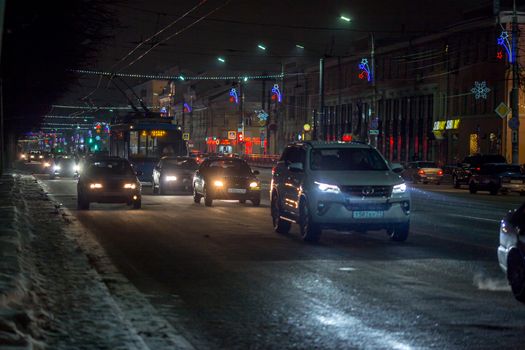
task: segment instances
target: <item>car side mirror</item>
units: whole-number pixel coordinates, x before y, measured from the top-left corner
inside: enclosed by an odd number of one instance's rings
[[[404,169],[402,165],[398,163],[392,163],[391,166],[391,168],[393,172],[398,174],[402,172],[403,172]]]
[[[253,175],[258,175],[261,173],[257,170],[253,170],[255,171],[252,171]]]
[[[297,163],[290,163],[288,167],[289,170],[293,172],[303,172],[303,164],[299,162],[295,162]]]
[[[139,170],[135,172],[136,176],[142,176],[143,174],[143,172]]]

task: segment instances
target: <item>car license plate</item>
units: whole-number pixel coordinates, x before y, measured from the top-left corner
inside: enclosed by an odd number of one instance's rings
[[[380,218],[382,218],[384,213],[383,211],[354,211],[353,214],[353,218],[360,219]]]
[[[228,193],[243,194],[247,193],[246,192],[246,189],[229,188],[228,191]]]
[[[524,182],[521,180],[511,180],[510,183],[515,184],[521,184]]]

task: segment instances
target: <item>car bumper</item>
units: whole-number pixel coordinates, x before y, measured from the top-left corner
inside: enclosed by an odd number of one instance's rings
[[[441,182],[443,178],[443,176],[435,175],[419,175],[419,181],[427,182]]]
[[[136,200],[142,199],[140,192],[101,192],[99,193],[89,193],[85,195],[85,200],[90,202],[107,203],[130,203]]]
[[[525,192],[525,184],[517,184],[503,183],[501,186],[501,190],[511,192]]]
[[[260,199],[261,193],[260,189],[252,190],[247,188],[245,193],[231,193],[226,189],[224,190],[215,190],[212,192],[210,192],[210,196],[214,199],[225,200],[245,200]]]
[[[410,198],[407,197],[384,200],[361,200],[359,199],[351,201],[332,201],[321,198],[316,199],[310,203],[310,213],[314,213],[312,218],[315,223],[327,228],[348,228],[365,227],[368,229],[378,229],[389,228],[393,225],[400,224],[407,224],[410,220]]]
[[[162,185],[164,189],[173,190],[187,189],[191,189],[192,187],[192,179],[190,178],[184,178],[180,180],[179,179],[174,181],[166,181],[162,182]]]

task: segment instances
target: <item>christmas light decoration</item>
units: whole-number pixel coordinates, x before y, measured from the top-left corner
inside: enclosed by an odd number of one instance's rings
[[[184,108],[184,112],[186,113],[190,113],[192,110],[190,106],[189,107],[188,103],[184,103],[183,108]]]
[[[471,89],[471,93],[475,95],[475,99],[481,99],[479,98],[487,99],[487,95],[492,90],[486,86],[486,82],[484,81],[481,82],[475,81],[474,87]]]
[[[361,71],[360,75],[359,73],[359,78],[362,79],[368,78],[367,79],[369,83],[372,79],[372,76],[368,62],[368,60],[367,58],[363,58],[359,64],[359,68]]]
[[[272,91],[272,100],[277,100],[277,102],[281,103],[282,101],[282,96],[280,91],[279,86],[278,84],[274,84],[274,85],[271,91]]]
[[[513,55],[512,49],[509,40],[509,36],[507,31],[502,31],[500,35],[497,39],[497,44],[504,47],[507,53],[509,63],[512,63],[514,58]]]
[[[229,95],[230,95],[230,102],[238,104],[238,97],[237,90],[235,88],[231,88]]]
[[[242,80],[281,79],[287,76],[291,76],[304,75],[304,73],[299,73],[285,74],[281,73],[277,74],[263,75],[218,76],[184,76],[180,75],[176,76],[166,75],[142,74],[114,73],[102,71],[80,70],[75,69],[70,71],[81,74],[95,75],[113,77],[133,78],[159,80],[169,80],[167,81],[178,80],[184,81],[187,80]],[[93,109],[131,109],[127,107],[91,107]],[[84,109],[88,109],[89,107],[81,107]],[[63,108],[57,105],[56,107]]]

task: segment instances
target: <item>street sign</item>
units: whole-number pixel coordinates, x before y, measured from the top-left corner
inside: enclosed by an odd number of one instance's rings
[[[501,102],[496,108],[495,111],[501,118],[505,118],[509,113],[511,110],[505,103]]]
[[[509,128],[513,130],[517,130],[519,127],[519,122],[518,118],[511,118],[508,122],[508,124]]]
[[[375,117],[371,119],[370,125],[370,129],[375,130],[379,128],[379,118],[377,117]]]
[[[379,130],[375,129],[371,129],[370,131],[369,129],[369,134],[372,135],[379,135]]]
[[[228,131],[228,139],[231,140],[235,140],[237,137],[237,132],[235,131]]]
[[[190,138],[190,134],[188,133],[183,133],[183,140],[188,141]]]

